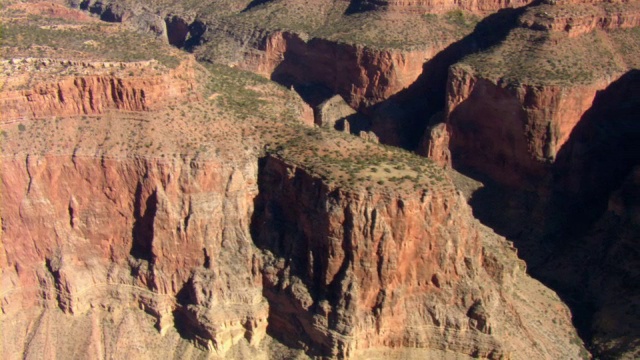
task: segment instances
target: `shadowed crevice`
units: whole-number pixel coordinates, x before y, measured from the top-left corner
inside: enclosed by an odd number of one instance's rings
[[[637,253],[628,249],[630,239],[637,236],[639,226],[620,214],[614,214],[609,207],[612,196],[622,188],[640,162],[640,70],[631,70],[597,94],[590,109],[585,112],[559,152],[547,178],[537,180],[535,192],[506,188],[471,170],[464,171],[469,175],[484,182],[485,186],[474,193],[470,200],[474,216],[497,232],[513,241],[521,258],[525,260],[530,274],[558,293],[572,311],[574,325],[585,342],[592,345],[598,326],[594,327],[597,314],[617,307],[616,302],[623,292],[628,299],[640,298],[640,281],[634,271],[640,264],[640,258]],[[640,315],[630,313],[624,317],[624,323],[611,328],[621,328],[629,324],[640,324]],[[623,197],[631,208],[639,202],[632,196],[634,189],[632,184]],[[595,353],[604,358],[609,356],[594,349]],[[617,349],[606,352],[613,354],[624,346]]]
[[[143,199],[142,188],[142,184],[138,183],[135,194],[134,209],[133,218],[134,216],[134,222],[132,230],[132,245],[130,250],[130,254],[137,259],[145,260],[152,263],[154,259],[152,251],[152,244],[154,236],[154,222],[157,210],[158,201],[156,191],[152,192],[146,199]],[[142,212],[142,206],[143,200],[145,203],[144,212]]]

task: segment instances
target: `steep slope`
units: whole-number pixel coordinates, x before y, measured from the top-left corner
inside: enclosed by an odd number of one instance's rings
[[[432,131],[425,136],[424,148],[437,155],[451,151],[453,166],[502,184],[478,192],[472,200],[478,217],[517,244],[532,274],[557,290],[570,304],[583,338],[592,342],[595,354],[609,358],[637,358],[638,344],[633,339],[636,335],[626,327],[636,328],[639,320],[635,311],[621,306],[616,299],[623,299],[628,304],[635,304],[639,288],[633,268],[639,264],[634,251],[622,252],[620,248],[634,248],[628,234],[634,234],[638,222],[625,214],[613,215],[606,205],[640,162],[637,145],[640,138],[640,124],[637,120],[638,101],[639,3],[630,1],[575,3],[568,2],[530,7],[519,19],[519,26],[511,30],[503,42],[483,52],[469,56],[450,68],[445,119],[446,136]],[[617,315],[620,308],[626,309],[624,319]],[[624,285],[617,284],[619,278],[630,280]],[[613,263],[627,264],[617,268]]]
[[[620,88],[635,89],[634,69],[638,69],[640,9],[638,1],[597,1],[565,0],[533,2],[448,1],[317,1],[312,10],[305,1],[225,1],[223,6],[166,1],[144,5],[125,0],[104,2],[84,2],[79,5],[109,21],[122,21],[159,34],[173,44],[193,51],[200,60],[221,62],[262,74],[297,90],[313,106],[337,94],[360,112],[358,122],[346,127],[353,131],[372,130],[382,142],[417,150],[444,165],[466,170],[502,184],[497,198],[480,205],[489,190],[482,190],[471,199],[476,215],[499,232],[515,239],[532,272],[554,286],[559,285],[553,274],[555,266],[545,265],[561,252],[583,242],[585,233],[604,212],[607,200],[637,162],[637,124],[612,119],[604,109],[633,109],[634,91],[620,92]],[[569,302],[573,297],[572,288],[587,289],[583,281],[558,287]],[[609,107],[597,103],[599,95],[618,94],[623,98]],[[590,339],[590,314],[576,320],[585,338]],[[598,289],[581,293],[587,303],[597,295]],[[577,317],[589,312],[574,303]],[[583,262],[580,272],[589,273]],[[606,296],[616,297],[617,289]]]
[[[630,1],[615,6],[607,3],[588,5],[542,5],[530,8],[519,18],[520,26],[512,30],[500,44],[484,52],[471,55],[450,69],[447,93],[446,119],[451,136],[451,150],[454,154],[454,163],[481,171],[496,180],[512,186],[532,185],[544,177],[585,113],[592,105],[597,94],[629,71],[638,67],[638,19],[636,15],[640,13],[640,2]]]
[[[309,110],[296,93],[266,80],[222,66],[203,67],[176,52],[177,63],[184,67],[177,75],[167,68],[158,68],[167,81],[145,82],[145,71],[127,73],[134,65],[121,64],[125,73],[104,74],[110,84],[144,84],[145,93],[165,92],[169,83],[192,90],[193,94],[178,103],[157,100],[154,107],[124,107],[99,86],[86,91],[107,98],[95,112],[83,111],[84,96],[63,96],[58,102],[78,112],[59,111],[57,106],[48,106],[50,113],[15,112],[3,121],[0,184],[2,231],[0,258],[2,293],[3,358],[68,358],[82,352],[117,356],[194,358],[219,357],[293,357],[302,349],[305,354],[338,357],[431,356],[511,358],[578,358],[584,351],[570,322],[569,312],[555,294],[525,274],[523,265],[507,242],[475,222],[465,201],[442,170],[424,158],[333,131],[311,128],[302,121]],[[37,79],[28,83],[22,94],[91,74],[86,66],[83,75],[61,71],[57,65],[40,67]],[[122,48],[101,54],[89,46],[82,55],[97,60],[118,56]],[[59,19],[32,16],[28,23],[44,30]],[[23,52],[25,57],[51,45],[46,40]],[[57,46],[59,56],[74,55],[74,45]],[[80,27],[88,42],[99,28]],[[109,25],[114,34],[128,33],[118,25]],[[48,96],[37,100],[48,105]],[[134,331],[140,339],[131,341]],[[122,43],[132,48],[138,43]]]

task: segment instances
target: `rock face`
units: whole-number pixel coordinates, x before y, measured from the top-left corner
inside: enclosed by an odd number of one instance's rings
[[[161,161],[140,158],[121,159],[23,155],[2,159],[2,282],[3,286],[2,313],[11,314],[36,307],[58,307],[68,314],[82,314],[95,307],[140,307],[157,318],[156,327],[162,332],[173,325],[173,315],[187,319],[188,329],[207,347],[223,352],[244,337],[257,344],[265,335],[268,307],[261,293],[261,279],[258,272],[260,262],[253,247],[248,226],[256,189],[254,164],[231,166],[221,162]]]
[[[136,76],[126,75],[116,76],[108,74],[100,75],[85,75],[71,76],[53,81],[41,81],[27,90],[4,91],[0,104],[2,111],[0,122],[5,122],[19,118],[39,118],[47,116],[94,115],[103,113],[107,110],[144,111],[161,108],[172,102],[197,101],[195,75],[195,59],[184,60],[181,65],[162,74],[150,76]],[[114,68],[121,72],[136,71],[158,65],[155,61],[140,63],[79,63],[65,62],[65,66],[81,67],[86,72],[99,72]],[[42,59],[14,59],[4,64],[10,67],[31,66],[42,67],[55,66],[56,60]]]
[[[544,5],[537,7],[537,11],[531,13],[519,20],[521,26],[543,31],[564,32],[570,37],[574,38],[591,32],[595,30],[610,30],[636,27],[640,25],[640,4],[632,2],[625,2],[623,6],[617,6],[611,5],[607,7],[590,6],[591,4],[606,3],[605,1],[574,1],[567,3],[568,2],[561,3],[557,6]]]
[[[539,331],[526,325],[522,326],[513,321],[527,311],[527,306],[502,296],[504,289],[515,289],[523,274],[519,264],[507,261],[509,255],[497,255],[472,221],[463,197],[451,187],[405,196],[391,192],[373,193],[364,191],[355,193],[329,188],[318,179],[272,156],[261,161],[258,180],[260,189],[252,222],[254,241],[266,254],[263,272],[264,293],[270,304],[269,329],[274,335],[291,343],[302,342],[315,355],[346,357],[358,357],[377,347],[439,349],[488,358],[520,357],[529,352],[534,356],[577,356],[548,343],[541,348],[514,341],[520,331]]]
[[[450,147],[459,165],[471,167],[491,176],[502,183],[514,186],[528,185],[533,180],[544,178],[547,167],[555,161],[557,153],[567,141],[584,113],[590,108],[598,91],[604,89],[611,82],[606,79],[589,85],[564,86],[558,85],[542,85],[538,86],[505,82],[496,82],[476,76],[471,68],[461,65],[450,68],[446,107],[447,123],[451,133]]]
[[[590,75],[581,79],[572,76],[566,81],[548,71],[527,71],[521,64],[545,68],[545,57],[534,57],[533,61],[518,62],[517,55],[496,72],[489,71],[471,57],[450,68],[450,75],[447,93],[446,124],[449,131],[453,165],[473,170],[520,192],[504,202],[504,209],[491,202],[482,204],[482,194],[476,197],[476,213],[486,212],[489,207],[499,208],[485,218],[521,246],[523,257],[529,261],[531,274],[552,286],[570,301],[576,322],[584,338],[591,342],[595,354],[605,357],[636,358],[639,346],[630,339],[638,336],[627,324],[638,324],[636,312],[620,302],[636,304],[638,284],[632,281],[620,283],[618,279],[634,279],[638,260],[634,252],[629,252],[630,238],[636,236],[637,220],[627,205],[618,207],[621,192],[629,196],[628,204],[634,202],[634,172],[640,160],[638,145],[640,130],[636,115],[638,107],[638,64],[631,60],[638,48],[615,44],[622,38],[638,32],[615,28],[636,27],[637,2],[601,6],[561,4],[554,6],[531,7],[519,20],[529,29],[516,28],[511,33],[526,38],[532,28],[543,32],[553,45],[560,47],[604,39],[603,46],[609,45],[606,56],[593,61],[612,65],[595,68],[584,67],[579,61],[571,63],[572,67],[590,71]],[[553,58],[553,51],[529,41],[528,45],[556,61],[574,61],[568,56]],[[500,46],[513,54],[515,35]],[[506,224],[515,220],[522,224],[516,228]],[[515,206],[519,197],[528,199]],[[534,53],[521,46],[528,56]]]
[[[428,127],[420,145],[417,151],[445,168],[451,167],[451,150],[449,149],[450,143],[450,137],[446,123],[440,123],[433,126]]]
[[[234,78],[229,69],[209,88],[218,91],[203,97],[206,73],[180,68],[157,77],[88,75],[35,85],[34,89],[16,91],[3,105],[3,137],[24,132],[46,138],[35,146],[9,149],[0,161],[1,245],[0,251],[2,328],[3,358],[19,354],[26,358],[70,357],[71,350],[120,357],[212,357],[243,358],[293,356],[271,347],[273,338],[310,356],[343,358],[410,357],[427,358],[445,354],[454,357],[557,359],[582,357],[585,351],[571,323],[568,309],[554,293],[529,277],[511,244],[477,222],[465,200],[442,170],[433,168],[424,184],[406,174],[405,158],[388,150],[403,167],[384,167],[386,184],[372,168],[368,180],[357,178],[351,162],[365,161],[370,152],[340,158],[340,168],[354,181],[348,187],[293,159],[307,155],[282,138],[291,137],[331,163],[312,162],[330,173],[338,161],[325,155],[354,149],[332,149],[333,140],[369,150],[379,146],[359,139],[321,129],[301,128],[280,118],[291,114],[264,100],[272,89]],[[259,33],[240,41],[244,44],[255,40],[265,47],[243,52],[241,66],[269,74],[283,83],[323,84],[345,98],[352,108],[362,108],[383,101],[413,82],[422,70],[422,63],[438,50],[399,52],[344,44],[282,32]],[[119,115],[145,111],[153,115],[139,119],[124,135],[114,130],[115,144],[145,140],[144,146],[112,148],[99,141],[53,151],[50,146],[65,129],[58,133],[40,125],[55,115],[76,125],[79,116],[112,111],[109,118],[82,119],[84,127],[115,124]],[[195,29],[187,18],[152,16],[143,8],[140,26],[165,32],[173,45],[184,46]],[[451,124],[431,128],[428,151],[444,163],[450,161],[445,149]],[[166,152],[144,136],[164,126],[188,140]],[[86,0],[80,4],[109,21],[125,21],[128,12],[114,5]],[[533,121],[531,148],[534,154],[555,135]],[[535,119],[538,104],[555,104],[559,99],[525,88],[522,98],[531,102]],[[186,115],[192,103],[175,111],[152,112],[174,101],[210,101]],[[472,95],[480,79],[460,84],[460,99]],[[256,111],[273,106],[274,114],[261,118],[246,111],[255,104]],[[136,345],[118,343],[134,334],[143,338]],[[501,85],[480,84],[502,97]],[[191,133],[178,132],[197,122],[204,125]],[[72,329],[73,339],[58,336],[66,327]],[[464,100],[452,105],[452,113],[464,108]],[[284,108],[297,107],[287,97]],[[212,143],[226,145],[206,151]]]
[[[439,52],[442,48],[436,48],[424,50],[406,51],[387,49],[375,49],[359,45],[342,44],[318,38],[307,40],[294,33],[286,32],[269,32],[265,34],[253,34],[255,44],[237,44],[245,50],[241,59],[237,59],[235,63],[241,68],[267,76],[281,83],[298,84],[314,83],[321,84],[342,97],[355,109],[372,105],[382,101],[413,83],[421,73],[424,62]]]
[[[316,123],[320,126],[326,126],[331,128],[335,127],[337,122],[345,123],[348,117],[356,113],[357,112],[347,105],[342,97],[338,95],[326,100],[317,106],[314,112],[315,113]]]
[[[267,157],[256,170],[255,164],[189,160],[161,161],[141,158],[121,159],[23,155],[2,159],[2,250],[3,317],[40,307],[55,308],[81,318],[92,315],[94,308],[140,307],[155,318],[159,333],[171,332],[174,323],[204,347],[222,354],[244,339],[257,346],[268,330],[284,341],[306,344],[310,353],[351,358],[380,347],[437,349],[484,357],[498,358],[528,354],[557,357],[576,357],[581,347],[569,344],[564,332],[571,333],[567,311],[552,293],[526,278],[514,254],[498,254],[483,240],[462,197],[450,186],[407,197],[392,193],[347,193],[329,188],[302,170],[294,170],[277,158]],[[503,291],[521,292],[519,281],[538,292],[542,291],[557,311],[553,325],[550,317],[539,316],[545,330],[556,334],[558,343],[546,342],[535,326],[513,320],[538,306],[521,304],[514,295],[501,295]],[[515,340],[521,332],[533,332],[536,346],[526,340]]]

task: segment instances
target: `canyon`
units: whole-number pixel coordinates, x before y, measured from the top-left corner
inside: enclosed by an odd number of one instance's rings
[[[64,358],[81,353],[104,357],[173,358],[590,358],[635,358],[638,354],[638,180],[639,6],[637,1],[476,2],[320,1],[314,14],[301,1],[225,1],[221,7],[165,1],[148,3],[115,1],[13,2],[1,15],[10,22],[1,85],[1,304],[3,358]],[[58,41],[61,23],[86,30],[78,45]],[[28,48],[18,45],[25,22],[47,34]],[[305,11],[283,18],[284,9]],[[142,43],[160,50],[145,53]]]

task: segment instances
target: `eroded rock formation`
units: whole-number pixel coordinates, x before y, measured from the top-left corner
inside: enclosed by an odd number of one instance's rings
[[[337,186],[331,177],[285,155],[286,140],[273,147],[264,137],[295,136],[308,141],[316,156],[324,159],[343,134],[318,136],[320,130],[290,134],[268,121],[290,113],[278,111],[258,119],[243,111],[249,101],[259,102],[271,92],[247,81],[236,87],[227,82],[205,97],[201,86],[207,72],[195,73],[192,58],[166,76],[86,76],[67,78],[17,91],[2,106],[4,123],[27,118],[102,114],[105,110],[153,112],[169,105],[168,93],[177,95],[170,101],[210,101],[213,105],[201,114],[208,126],[186,134],[190,142],[175,155],[145,144],[149,152],[132,152],[123,157],[100,147],[59,152],[10,150],[1,160],[2,246],[0,253],[3,322],[18,330],[2,337],[4,356],[14,352],[36,357],[67,356],[65,346],[107,354],[156,357],[171,351],[178,357],[220,356],[238,358],[284,354],[271,347],[276,339],[311,356],[347,358],[394,356],[467,356],[489,358],[577,358],[586,354],[565,306],[555,294],[528,276],[512,245],[475,220],[466,201],[440,169],[429,186],[393,187],[395,176],[363,185],[352,175],[349,186]],[[569,139],[581,116],[612,79],[574,87],[531,85],[482,78],[464,64],[451,68],[445,124],[430,124],[422,151],[444,165],[461,163],[481,170],[510,185],[544,176],[563,146],[570,143],[579,162],[580,142]],[[413,83],[424,70],[424,63],[449,45],[449,39],[426,50],[388,50],[315,38],[292,32],[247,29],[245,34],[215,22],[205,23],[182,11],[117,8],[116,4],[87,1],[80,4],[108,21],[136,20],[140,27],[166,37],[171,44],[186,47],[213,26],[236,45],[225,62],[266,75],[288,85],[319,84],[344,97],[352,108],[362,109],[383,102]],[[609,319],[621,319],[610,296],[624,286],[618,283],[603,298],[595,330],[604,334],[593,342],[604,352],[618,350],[605,336],[633,342],[634,330],[612,331]],[[445,12],[461,6],[445,2],[374,2],[388,10]],[[636,217],[633,207],[620,199],[634,193],[634,177],[611,200],[610,213],[632,223]],[[48,345],[55,331],[75,322],[92,330],[75,338]],[[527,4],[523,2],[479,2],[467,2],[461,8],[479,13]],[[111,339],[120,339],[132,329],[143,334],[144,352],[128,345],[120,353]],[[217,132],[239,135],[209,153],[199,135]],[[613,245],[605,261],[614,268],[621,252],[633,247],[631,240]],[[162,114],[185,127],[193,120],[183,111]],[[161,124],[138,120],[143,134]],[[596,293],[608,275],[594,278]],[[227,99],[225,91],[232,91],[237,98]],[[370,141],[361,148],[379,147]],[[636,274],[625,267],[624,276]],[[636,20],[624,18],[620,26]]]
[[[3,313],[9,315],[36,307],[59,307],[66,313],[80,315],[96,307],[139,307],[156,317],[158,331],[174,326],[173,316],[176,311],[188,319],[187,327],[207,346],[223,352],[244,336],[257,344],[265,334],[268,309],[261,293],[260,262],[254,249],[248,227],[256,191],[254,163],[231,166],[215,161],[201,162],[190,160],[163,161],[140,158],[120,159],[62,156],[21,155],[2,159],[2,254]]]
[[[567,310],[552,293],[526,277],[513,252],[505,251],[505,241],[479,231],[463,199],[451,185],[411,195],[363,191],[355,193],[332,189],[301,169],[293,170],[283,161],[268,156],[256,170],[256,163],[185,160],[161,161],[142,158],[120,159],[24,155],[2,159],[3,212],[2,309],[5,317],[40,307],[61,309],[72,316],[94,316],[92,308],[141,308],[154,317],[159,333],[172,333],[174,324],[206,348],[222,354],[246,339],[257,347],[268,329],[274,337],[297,346],[305,343],[310,353],[351,358],[380,347],[452,351],[463,354],[495,358],[510,356],[576,357],[581,347],[570,345],[565,333],[572,333]],[[540,316],[541,328],[514,320],[541,309],[521,301],[513,293],[545,292],[543,303],[556,308],[552,316]],[[558,343],[543,341],[541,331],[554,333]]]
[[[532,85],[513,83],[502,81],[496,82],[477,76],[472,68],[461,65],[451,67],[447,93],[447,121],[451,134],[450,147],[460,165],[467,166],[491,175],[496,180],[514,186],[524,186],[545,176],[549,166],[555,161],[557,153],[567,141],[584,113],[591,107],[597,92],[605,88],[610,82],[607,78],[593,84],[572,86],[554,85]]]
[[[163,71],[155,71],[160,65],[155,61],[135,63],[89,62],[78,62],[31,58],[3,61],[3,68],[18,73],[37,69],[44,72],[47,67],[70,67],[82,69],[78,75],[59,78],[54,81],[41,80],[27,90],[16,90],[4,91],[0,104],[2,111],[0,122],[6,122],[21,118],[39,118],[50,116],[94,115],[101,114],[108,110],[145,111],[162,108],[170,103],[194,101],[198,98],[195,79],[195,59],[189,58],[176,68]],[[154,74],[138,74],[146,70]],[[113,74],[115,69],[119,74]]]

